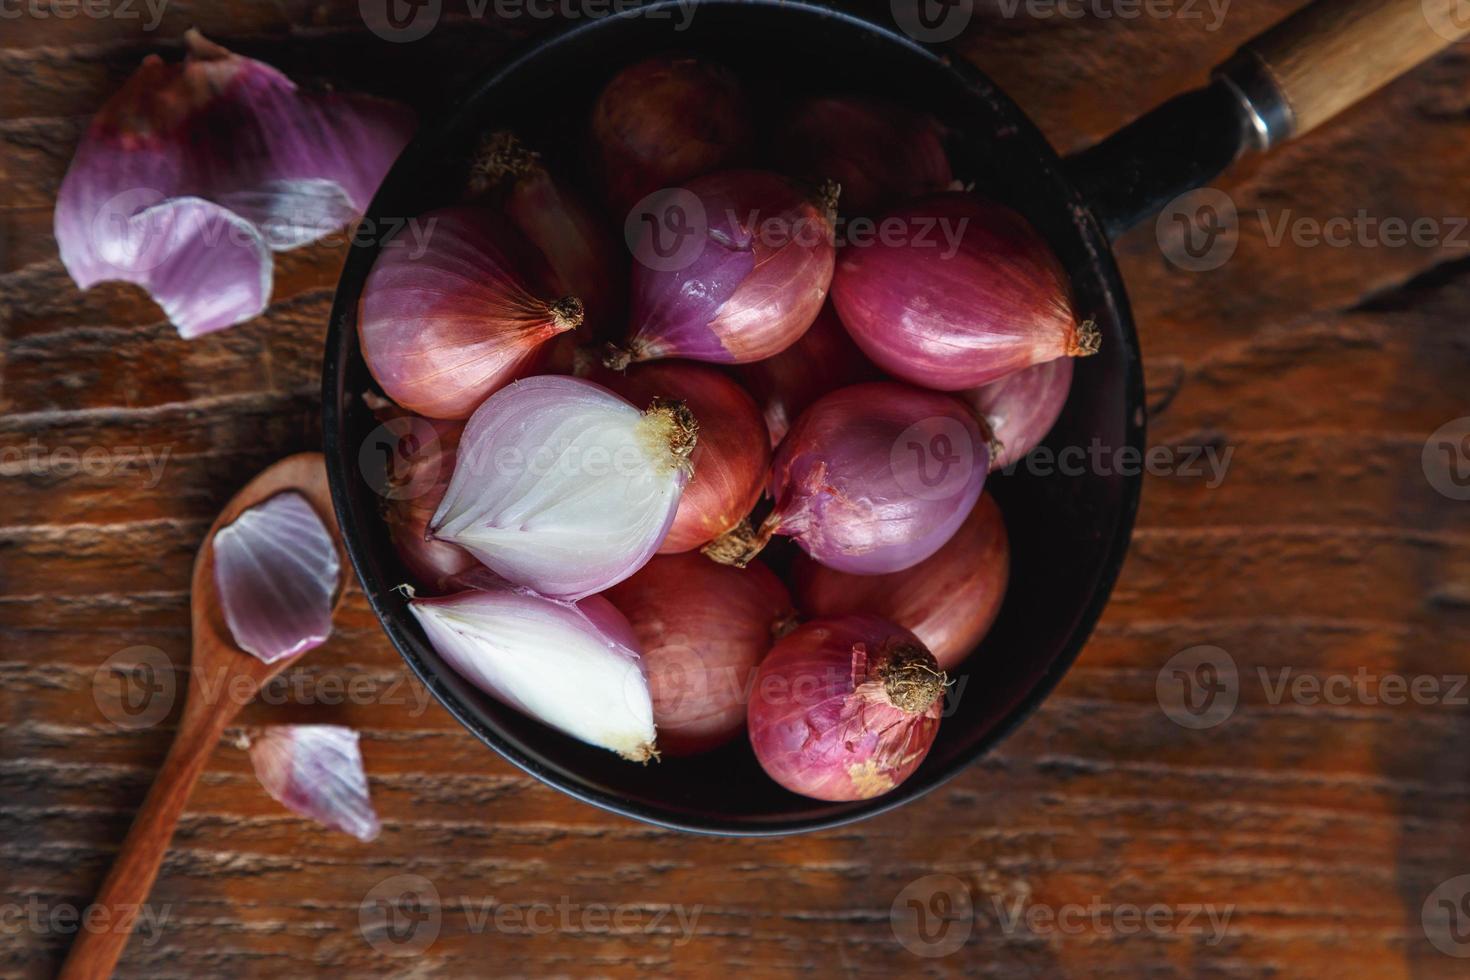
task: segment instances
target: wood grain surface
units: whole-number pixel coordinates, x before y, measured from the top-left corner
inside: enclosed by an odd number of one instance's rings
[[[119,974],[142,977],[369,975],[857,976],[1414,978],[1464,976],[1469,945],[1470,911],[1452,879],[1470,873],[1470,709],[1452,680],[1470,673],[1470,504],[1437,492],[1420,460],[1431,432],[1470,413],[1470,49],[1461,44],[1294,145],[1245,163],[1219,182],[1241,213],[1238,249],[1219,269],[1190,273],[1167,260],[1150,225],[1118,244],[1147,359],[1154,443],[1234,450],[1220,485],[1182,474],[1148,477],[1136,539],[1112,603],[1080,661],[1040,711],[996,752],[939,791],[897,812],[828,834],[759,841],[688,837],[614,817],[555,793],[497,759],[411,682],[359,594],[348,595],[336,636],[239,717],[244,726],[295,719],[357,727],[384,833],[370,846],[294,818],[258,789],[244,753],[222,742],[196,789]],[[0,598],[0,975],[53,975],[132,817],[165,753],[181,704],[151,728],[118,725],[121,676],[106,667],[156,652],[176,665],[187,662],[190,560],[220,505],[268,462],[319,443],[318,376],[327,311],[343,249],[317,246],[278,257],[274,303],[257,322],[187,343],[139,290],[118,283],[77,291],[57,259],[49,218],[57,187],[88,117],[148,51],[169,51],[188,25],[294,74],[405,97],[430,110],[463,79],[551,21],[478,17],[453,2],[428,38],[394,45],[365,31],[356,2],[170,1],[154,31],[139,0],[99,18],[58,0],[0,5]],[[1208,67],[1295,6],[1291,0],[1212,5],[1178,0],[1171,16],[1100,16],[1139,5],[977,3],[959,48],[1008,90],[1063,152],[1083,147],[1162,99],[1204,80]],[[1171,722],[1155,696],[1161,667],[1197,644],[1224,648],[1240,670],[1240,705],[1222,725],[1195,731]],[[1449,678],[1437,696],[1393,707],[1354,694],[1338,705],[1273,690],[1290,677]],[[1374,221],[1430,219],[1435,241],[1395,247],[1356,232],[1331,245],[1287,231],[1361,213]],[[404,921],[435,929],[398,948],[372,912],[422,878],[435,889]],[[952,932],[918,933],[904,916],[908,897],[940,913],[939,892],[972,910],[944,927],[967,932],[960,950],[935,957]]]

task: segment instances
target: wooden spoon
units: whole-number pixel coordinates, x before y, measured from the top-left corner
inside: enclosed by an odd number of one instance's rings
[[[255,697],[261,686],[299,659],[300,653],[268,664],[237,647],[224,620],[215,583],[213,542],[217,531],[235,520],[243,511],[283,491],[297,491],[310,503],[331,534],[338,553],[341,571],[333,605],[334,615],[342,600],[350,572],[331,502],[323,455],[314,451],[287,457],[266,469],[235,495],[212,525],[195,559],[191,590],[192,647],[188,695],[172,746],[94,902],[105,909],[115,929],[79,931],[60,973],[61,978],[108,978],[127,943],[137,911],[147,898],[176,825],[193,788],[222,735],[241,707]]]

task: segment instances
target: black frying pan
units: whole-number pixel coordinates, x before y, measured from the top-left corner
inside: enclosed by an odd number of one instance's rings
[[[771,95],[813,91],[872,92],[905,100],[937,115],[956,133],[950,147],[956,174],[1023,212],[1046,237],[1068,270],[1080,313],[1102,328],[1102,353],[1078,363],[1070,400],[1048,443],[1063,446],[1143,449],[1145,416],[1139,349],[1125,294],[1110,252],[1109,239],[1226,168],[1237,156],[1305,131],[1470,30],[1452,22],[1453,0],[1322,0],[1261,38],[1221,69],[1211,86],[1175,99],[1089,151],[1063,162],[1007,96],[962,61],[951,62],[894,30],[825,7],[769,0],[703,0],[683,32],[673,2],[575,26],[495,69],[438,125],[417,137],[393,169],[369,211],[369,218],[415,215],[455,200],[462,177],[459,160],[485,128],[508,125],[535,133],[576,125],[602,84],[622,66],[670,47],[703,53],[767,82]],[[417,676],[468,729],[516,765],[570,795],[616,812],[670,827],[724,834],[778,834],[835,826],[899,806],[948,780],[1021,723],[1068,670],[1105,606],[1125,554],[1139,498],[1141,477],[1090,471],[1042,478],[1019,471],[988,483],[1003,508],[1015,555],[1009,594],[995,628],[958,678],[937,741],[918,772],[893,792],[866,802],[826,804],[787,793],[764,775],[744,743],[695,759],[637,767],[558,734],[505,708],[458,677],[431,649],[393,586],[408,579],[394,555],[359,458],[376,424],[359,395],[373,386],[357,348],[356,317],[359,295],[376,253],[376,244],[357,244],[350,253],[337,292],[324,361],[324,438],[334,503],[359,580],[387,633]]]

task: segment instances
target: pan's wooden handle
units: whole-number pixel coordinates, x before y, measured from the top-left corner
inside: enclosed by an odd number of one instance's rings
[[[93,904],[108,911],[109,929],[79,930],[59,975],[62,980],[102,980],[110,976],[128,942],[135,919],[147,899],[178,820],[230,717],[226,712],[190,711],[187,706],[172,746]]]
[[[1254,105],[1275,130],[1264,142],[1269,144],[1310,130],[1470,33],[1470,0],[1317,0],[1246,44],[1239,55],[1220,70],[1223,77],[1235,82],[1249,99],[1259,104],[1262,85],[1272,87],[1284,105],[1277,107],[1279,119],[1271,119],[1271,106]],[[1265,77],[1250,79],[1253,69]]]

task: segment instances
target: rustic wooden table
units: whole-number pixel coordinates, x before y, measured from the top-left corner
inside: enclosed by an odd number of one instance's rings
[[[1168,261],[1148,226],[1118,245],[1147,358],[1153,443],[1234,451],[1220,485],[1182,473],[1149,477],[1131,556],[1101,627],[1066,681],[1019,733],[961,778],[901,811],[829,834],[763,841],[706,839],[658,830],[570,801],[511,768],[467,734],[410,679],[358,593],[349,596],[336,637],[301,666],[297,684],[246,710],[241,722],[330,721],[358,727],[384,834],[367,847],[294,818],[259,791],[242,751],[222,744],[194,795],[120,972],[135,976],[445,974],[779,975],[801,970],[860,975],[1429,977],[1463,975],[1469,940],[1470,782],[1465,676],[1470,667],[1470,506],[1420,463],[1429,434],[1470,412],[1470,232],[1470,50],[1461,45],[1299,143],[1244,165],[1218,183],[1241,210],[1240,246],[1221,268],[1191,273]],[[139,290],[114,283],[81,293],[62,270],[50,231],[55,190],[88,117],[149,50],[169,50],[188,25],[294,73],[407,96],[429,110],[463,79],[548,22],[450,13],[422,42],[392,45],[365,32],[355,2],[164,2],[128,1],[0,3],[0,875],[0,973],[39,977],[54,972],[166,748],[177,709],[156,727],[122,728],[102,712],[108,657],[140,646],[186,660],[189,565],[205,527],[234,490],[274,458],[319,443],[318,370],[340,248],[310,248],[278,257],[274,304],[250,325],[185,343]],[[1205,68],[1297,4],[1292,0],[1230,5],[1170,4],[1171,16],[1097,16],[1137,4],[1033,5],[1042,16],[1004,16],[1013,4],[981,0],[959,48],[999,80],[1063,152],[1079,148],[1205,75]],[[1223,648],[1238,672],[1240,705],[1223,723],[1199,731],[1173,723],[1155,696],[1160,670],[1175,653],[1200,644]],[[394,936],[359,928],[363,903],[397,898],[426,879],[435,891]],[[1435,234],[1397,247],[1360,229],[1425,218]],[[1332,243],[1311,241],[1312,227],[1362,214],[1369,221]],[[1396,678],[1419,687],[1399,706],[1374,695]],[[908,899],[942,918],[916,922]]]

